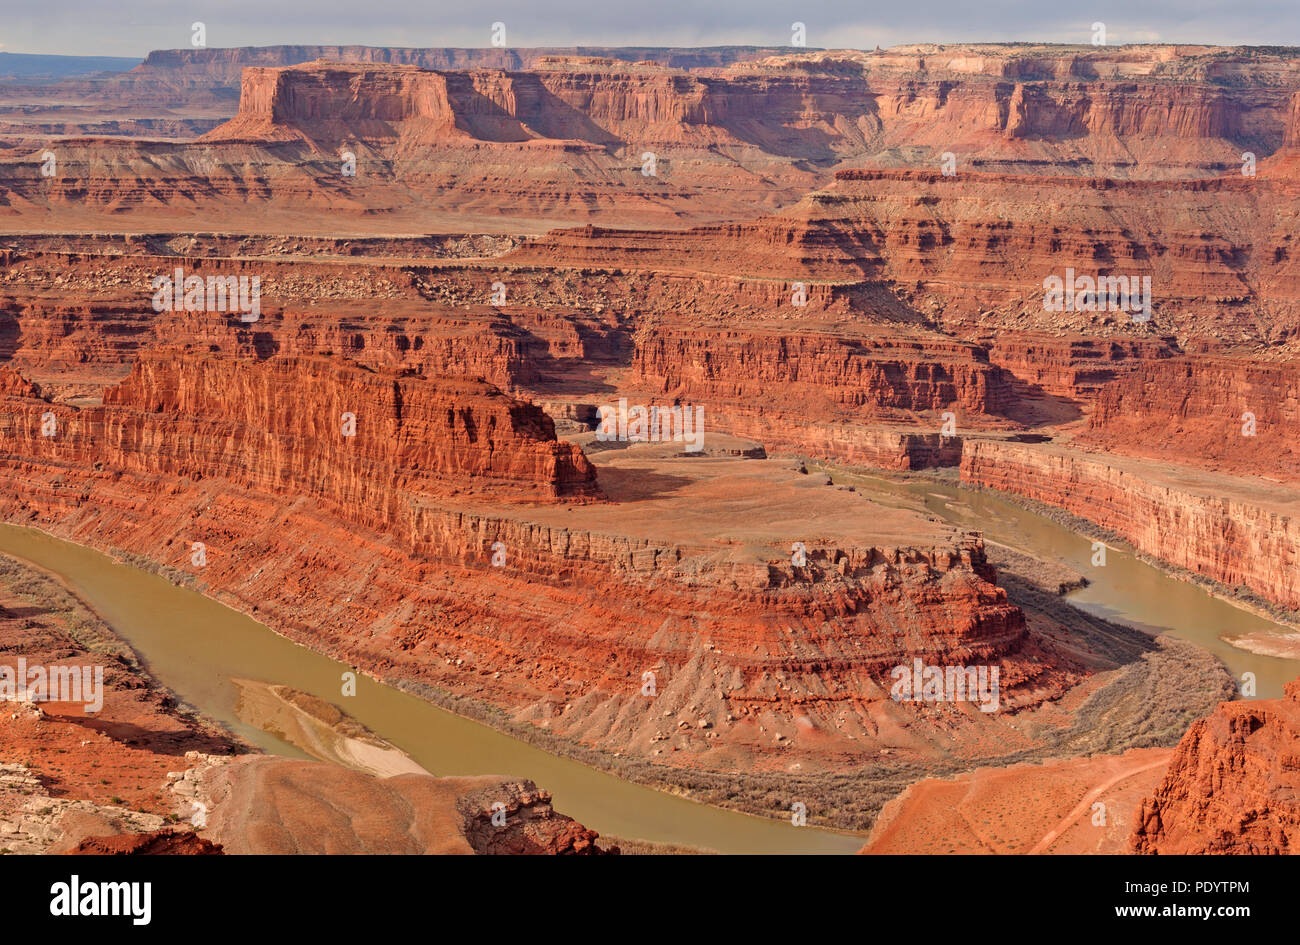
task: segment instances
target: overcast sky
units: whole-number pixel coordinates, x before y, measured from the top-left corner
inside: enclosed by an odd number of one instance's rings
[[[1063,3],[1058,0],[923,0],[919,2],[864,0],[493,0],[159,0],[0,0],[0,50],[16,53],[141,56],[153,49],[189,46],[193,21],[205,22],[208,47],[289,44],[352,44],[398,46],[488,46],[493,21],[505,22],[509,46],[789,44],[793,21],[805,22],[809,46],[870,48],[915,42],[1010,41],[1089,42],[1094,20],[1106,23],[1108,43],[1173,42],[1216,44],[1300,45],[1300,0],[1107,0]]]

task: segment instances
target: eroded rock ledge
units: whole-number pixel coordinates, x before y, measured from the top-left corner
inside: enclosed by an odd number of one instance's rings
[[[966,440],[961,461],[961,481],[1022,496],[1061,509],[1115,533],[1145,553],[1230,587],[1242,586],[1286,608],[1300,608],[1300,516],[1300,507],[1291,489],[1263,481],[1243,482],[1181,466],[1160,466],[1049,445],[1033,445],[987,440]]]
[[[1300,679],[1289,683],[1281,700],[1222,703],[1215,712],[1193,724],[1179,744],[1163,781],[1141,806],[1132,837],[1133,849],[1144,854],[1288,854],[1300,851]]]
[[[792,753],[838,768],[882,730],[890,668],[914,658],[940,663],[1000,662],[1006,705],[1031,706],[1057,697],[1078,676],[1027,650],[1024,617],[996,585],[979,539],[817,484],[772,461],[705,459],[638,467],[637,452],[605,459],[613,503],[596,491],[595,471],[576,446],[554,441],[550,418],[477,382],[375,373],[327,358],[281,357],[258,363],[162,352],[147,355],[98,407],[50,403],[10,375],[0,424],[16,447],[0,468],[12,486],[3,513],[86,543],[153,561],[299,640],[379,675],[487,701],[522,722],[608,749],[684,764],[730,765],[733,751],[774,760]],[[334,426],[345,409],[357,415],[357,436],[347,439]],[[646,671],[657,677],[658,702],[641,695]],[[55,416],[57,435],[41,436],[44,415]],[[195,541],[204,543],[204,564],[194,565]],[[796,563],[790,549],[804,543],[807,558]]]

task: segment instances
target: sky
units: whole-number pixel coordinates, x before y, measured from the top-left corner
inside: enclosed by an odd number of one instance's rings
[[[1106,23],[1107,43],[1161,42],[1300,46],[1300,2],[1296,0],[1108,0],[1062,3],[1057,0],[928,0],[918,3],[870,0],[533,0],[179,0],[61,0],[56,4],[19,0],[0,0],[0,52],[142,57],[152,49],[190,47],[192,22],[204,22],[208,47],[289,44],[347,44],[425,47],[490,45],[493,22],[505,23],[507,46],[789,44],[794,21],[806,24],[807,46],[865,48],[920,42],[1091,42],[1093,22]]]

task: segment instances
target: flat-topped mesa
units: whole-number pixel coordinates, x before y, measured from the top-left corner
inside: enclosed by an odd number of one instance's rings
[[[255,140],[284,140],[305,137],[307,130],[332,129],[335,137],[352,135],[360,139],[394,136],[390,122],[418,122],[428,137],[453,134],[456,122],[448,93],[447,78],[441,73],[412,66],[376,66],[318,62],[303,67],[285,68],[250,67],[243,72],[239,111],[235,118],[204,136],[204,141]]]
[[[320,356],[283,356],[259,362],[199,356],[166,349],[142,353],[126,380],[104,392],[104,406],[134,408],[139,418],[138,435],[154,443],[153,472],[216,475],[279,492],[299,491],[383,508],[395,491],[434,496],[457,492],[487,492],[495,497],[526,499],[598,497],[595,471],[577,446],[556,441],[553,422],[540,408],[508,396],[482,380],[377,372],[339,359]],[[126,462],[137,466],[142,456],[123,455]],[[123,446],[140,446],[124,437]]]
[[[1238,161],[1242,149],[1268,155],[1282,143],[1288,94],[1300,84],[1300,59],[1286,52],[1271,55],[1231,48],[1156,46],[1107,48],[1003,45],[897,47],[867,58],[865,69],[886,128],[899,130],[891,145],[929,146],[954,153],[963,166],[999,168],[1028,165],[1043,173],[1136,178],[1217,176]]]
[[[328,146],[352,140],[373,144],[449,142],[453,139],[519,143],[542,137],[582,139],[584,129],[553,124],[547,117],[554,110],[536,74],[483,69],[461,72],[440,72],[415,66],[320,61],[288,67],[250,67],[243,71],[238,115],[202,137],[204,142],[306,140]],[[530,128],[530,121],[550,134]]]
[[[1300,852],[1300,679],[1287,684],[1283,699],[1222,703],[1214,713],[1194,723],[1181,740],[1162,784],[1141,804],[1131,841],[1136,852],[1150,854],[1287,854]]]
[[[970,52],[916,51],[875,55],[851,51],[790,54],[695,72],[627,60],[626,55],[572,55],[583,51],[532,51],[532,56],[423,54],[419,52],[302,46],[299,55],[246,57],[240,115],[256,115],[278,97],[283,121],[334,118],[316,111],[294,111],[290,86],[310,86],[314,75],[343,111],[367,108],[365,98],[385,99],[390,106],[396,69],[463,80],[447,93],[457,112],[488,106],[496,117],[529,123],[549,112],[553,121],[569,110],[569,134],[539,128],[533,137],[586,138],[597,128],[626,139],[653,140],[656,128],[698,126],[704,144],[710,135],[794,148],[805,158],[852,151],[890,155],[902,148],[954,150],[991,164],[1076,164],[1104,166],[1124,176],[1209,176],[1248,144],[1265,155],[1280,147],[1285,136],[1290,93],[1300,86],[1300,66],[1284,57],[1254,57],[1225,72],[1228,57],[1162,48],[1124,57],[1096,55],[1089,50],[1012,51],[990,47]],[[159,53],[137,71],[193,70],[195,56]],[[521,96],[474,98],[501,83],[535,90]],[[220,73],[228,73],[235,61],[208,57]],[[214,132],[211,140],[231,138],[233,126]],[[700,59],[687,56],[670,65],[695,65]],[[314,48],[318,61],[302,61]],[[639,57],[665,63],[663,55]]]
[[[1239,85],[1277,86],[1300,75],[1300,57],[1284,47],[1265,52],[1257,47],[1216,46],[1180,44],[1133,44],[1102,46],[1080,44],[1006,42],[1002,43],[925,43],[898,45],[869,53],[845,50],[787,54],[787,58],[846,56],[862,59],[873,74],[925,75],[944,79],[964,75],[1044,81],[1053,79],[1092,82],[1111,80],[1208,81],[1235,78]]]
[[[158,127],[157,104],[209,94],[227,115],[232,71],[247,64],[238,113],[214,129],[210,117],[185,119],[208,133],[195,142],[61,138],[57,176],[45,178],[38,149],[0,161],[0,224],[31,208],[60,217],[102,206],[153,226],[205,211],[244,225],[302,230],[304,213],[333,233],[344,216],[356,232],[426,232],[454,213],[467,221],[529,220],[531,232],[555,225],[609,220],[642,228],[755,219],[833,183],[833,172],[852,166],[908,167],[937,175],[951,154],[956,176],[941,178],[949,190],[969,190],[966,179],[983,170],[1011,174],[1007,211],[974,193],[984,226],[966,227],[938,211],[917,180],[903,180],[884,217],[896,239],[885,245],[869,221],[823,227],[808,240],[771,228],[757,237],[798,251],[789,278],[817,276],[802,261],[870,276],[896,251],[903,264],[884,274],[906,285],[950,278],[973,306],[988,306],[997,292],[998,261],[983,274],[980,257],[1001,248],[1034,264],[1055,248],[1133,247],[1135,264],[1161,257],[1211,272],[1188,286],[1187,299],[1232,300],[1260,282],[1253,272],[1234,280],[1235,269],[1274,269],[1275,223],[1260,228],[1250,194],[1270,180],[1295,180],[1278,157],[1294,137],[1293,96],[1300,87],[1300,63],[1287,54],[1158,48],[1115,56],[1074,49],[965,48],[881,54],[805,51],[748,62],[689,57],[673,63],[710,65],[692,69],[605,57],[468,56],[322,47],[298,51],[368,61],[299,63],[296,55],[168,55],[105,83],[99,94],[114,103],[154,98],[148,115],[130,119],[140,127]],[[1153,238],[1146,217],[1112,214],[1114,193],[1073,232],[1075,195],[1037,190],[1027,183],[1044,177],[1149,180],[1234,184],[1245,196],[1231,221],[1219,225],[1219,193],[1210,208],[1166,206],[1146,215],[1165,225]],[[734,239],[722,249],[693,249],[693,259],[728,260],[754,274],[771,270],[752,249],[737,253]],[[1024,252],[1022,233],[1036,228],[1046,251]],[[1244,153],[1258,156],[1259,178],[1241,177]],[[339,171],[343,151],[356,155],[358,176]],[[1134,191],[1132,205],[1149,211],[1157,197]],[[1213,240],[1183,223],[1210,220]],[[1041,209],[1060,205],[1059,222]]]
[[[602,59],[573,58],[547,61],[529,72],[479,68],[460,71],[434,71],[413,66],[318,61],[284,68],[250,67],[243,73],[239,111],[235,118],[203,136],[203,142],[307,139],[325,146],[351,139],[374,143],[397,141],[410,145],[439,141],[518,143],[533,141],[584,143],[600,150],[611,146],[708,148],[721,144],[757,148],[777,163],[787,163],[789,147],[809,159],[833,150],[844,155],[862,150],[867,107],[853,95],[859,84],[854,77],[800,72],[713,80],[681,70]],[[820,111],[851,116],[829,124],[809,117],[811,97]],[[755,133],[758,124],[771,124],[769,129]],[[825,132],[812,140],[813,127]]]
[[[223,79],[237,85],[242,70],[251,66],[284,67],[320,60],[417,66],[426,69],[527,69],[546,60],[579,57],[601,57],[628,62],[651,61],[678,68],[722,67],[734,62],[764,58],[783,51],[778,47],[727,46],[709,47],[490,47],[486,48],[458,47],[413,48],[360,46],[283,45],[262,47],[155,49],[128,75],[137,78],[175,73]]]

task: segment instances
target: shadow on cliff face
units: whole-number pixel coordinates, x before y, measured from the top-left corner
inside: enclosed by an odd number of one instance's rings
[[[599,468],[599,480],[602,488],[609,497],[615,501],[630,502],[657,498],[673,494],[695,481],[689,478],[650,472],[647,468],[623,468],[602,464]],[[623,447],[627,444],[616,444]]]
[[[10,312],[0,312],[0,362],[12,360],[19,346],[21,331],[17,318]]]
[[[852,77],[868,93],[855,100],[853,114],[844,116],[857,127],[857,135],[844,135],[836,126],[836,134],[819,127],[798,127],[788,123],[773,128],[764,121],[767,116],[750,115],[728,116],[715,123],[739,140],[776,155],[809,163],[818,168],[825,168],[862,155],[868,151],[869,143],[884,128],[875,99],[868,86],[859,73]]]
[[[583,357],[557,357],[551,352],[549,343],[534,332],[512,320],[512,324],[524,334],[528,367],[533,378],[526,383],[535,390],[561,394],[587,396],[617,393],[618,388],[607,380],[602,371],[612,368],[629,368],[633,363],[635,346],[630,332],[625,328],[594,327],[577,323],[573,325],[582,345]]]
[[[258,360],[266,360],[278,353],[281,345],[270,332],[253,332],[252,337],[252,348]]]
[[[455,114],[457,126],[479,140],[499,142],[525,141],[534,136],[557,140],[577,139],[614,149],[626,143],[598,125],[588,116],[548,90],[537,75],[514,74],[510,76],[518,104],[513,115],[471,87],[469,76],[448,76],[448,95]]]
[[[580,365],[574,365],[564,360],[555,358],[548,354],[535,359],[538,376],[528,387],[536,393],[562,396],[607,397],[619,394],[619,388],[605,379],[599,363],[586,362]]]
[[[124,721],[111,721],[91,716],[81,715],[75,711],[68,714],[47,713],[60,722],[77,725],[105,735],[123,744],[144,749],[156,754],[182,756],[191,751],[197,751],[207,754],[230,754],[235,747],[231,740],[220,735],[188,730],[157,731]]]
[[[1046,392],[1040,385],[1027,382],[1019,378],[1012,378],[1012,384],[1015,395],[1003,411],[1003,415],[1030,428],[1065,424],[1081,419],[1083,414],[1078,403],[1071,399]]]
[[[279,353],[281,345],[273,332],[250,330],[250,326],[240,323],[235,323],[234,333],[236,337],[237,349],[237,354],[241,356],[252,356],[259,360],[267,360]]]

